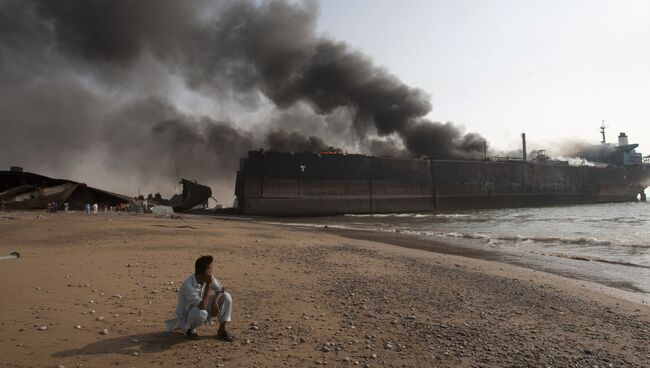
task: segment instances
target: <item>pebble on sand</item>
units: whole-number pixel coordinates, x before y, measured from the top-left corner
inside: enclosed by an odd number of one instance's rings
[[[77,329],[82,329],[82,326],[80,325],[75,325],[74,328]]]
[[[41,326],[37,328],[39,329],[37,330],[47,330],[47,326]]]
[[[106,329],[101,330],[100,334],[105,335],[109,334],[108,333],[108,329],[104,328]]]

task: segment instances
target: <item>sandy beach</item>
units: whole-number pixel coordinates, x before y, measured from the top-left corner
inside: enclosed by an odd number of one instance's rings
[[[0,353],[3,367],[290,367],[315,366],[408,367],[503,366],[606,367],[648,366],[650,359],[650,307],[598,285],[498,262],[393,245],[376,238],[354,237],[328,230],[294,228],[247,221],[188,216],[177,219],[156,218],[150,215],[110,214],[87,216],[81,213],[0,212],[0,256],[19,250],[22,258],[0,261],[1,292]],[[206,253],[215,256],[215,273],[235,299],[232,331],[237,338],[232,344],[214,339],[215,326],[202,326],[199,340],[189,341],[180,333],[163,333],[163,321],[173,316],[179,283],[192,272],[195,258]]]

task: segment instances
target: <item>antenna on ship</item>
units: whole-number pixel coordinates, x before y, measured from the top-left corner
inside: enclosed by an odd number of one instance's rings
[[[600,128],[600,132],[602,136],[602,140],[601,142],[602,144],[606,144],[606,140],[605,129],[609,126],[606,126],[604,120],[602,120],[602,124]]]

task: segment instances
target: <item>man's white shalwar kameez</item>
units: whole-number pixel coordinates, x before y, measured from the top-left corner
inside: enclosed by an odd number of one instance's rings
[[[213,276],[210,285],[208,305],[206,310],[199,309],[199,305],[202,300],[203,294],[207,283],[199,284],[196,280],[195,274],[192,274],[183,282],[179,289],[178,300],[178,304],[176,310],[176,318],[166,321],[166,330],[170,332],[179,329],[185,332],[190,329],[195,333],[195,329],[204,323],[210,321],[213,316],[210,315],[217,292],[224,292],[220,300],[219,311],[217,317],[220,323],[231,321],[232,307],[232,299],[230,294],[224,290],[223,285]]]

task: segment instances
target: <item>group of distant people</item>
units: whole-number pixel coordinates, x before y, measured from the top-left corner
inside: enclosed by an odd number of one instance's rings
[[[103,212],[124,212],[129,211],[129,204],[122,203],[115,206],[113,206],[103,205]],[[97,203],[92,204],[86,203],[85,208],[86,214],[97,214],[99,211],[99,207]]]
[[[116,206],[103,205],[103,212],[125,212],[130,210],[129,204],[123,203]],[[100,205],[97,203],[86,203],[84,206],[84,210],[87,215],[93,214],[95,215],[99,213],[100,209]],[[53,201],[48,203],[46,208],[47,212],[51,213],[55,213],[61,210],[59,203]],[[69,203],[63,203],[63,211],[68,212],[70,208]]]
[[[98,212],[99,207],[97,203],[95,203],[91,205],[90,203],[86,203],[85,206],[85,211],[87,215],[93,214],[97,214]]]
[[[51,202],[47,203],[47,212],[54,213],[58,212],[59,211],[59,207],[58,203],[53,201],[54,202]],[[66,212],[70,211],[69,210],[69,205],[68,203],[64,203],[63,206],[64,208],[62,209]]]

